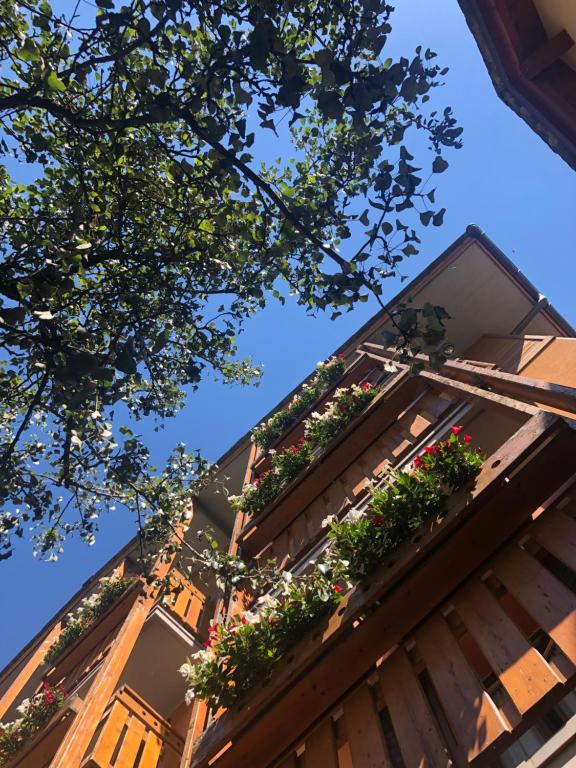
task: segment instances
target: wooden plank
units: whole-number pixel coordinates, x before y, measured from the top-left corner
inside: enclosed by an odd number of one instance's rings
[[[515,545],[507,549],[491,566],[494,574],[540,626],[554,641],[571,661],[576,665],[576,596],[548,571],[534,558]]]
[[[145,745],[138,768],[157,768],[158,763],[162,746],[162,741],[155,732],[149,731],[146,737],[146,741]]]
[[[302,768],[338,768],[339,764],[333,723],[330,717],[306,739],[304,753],[301,759],[301,764]]]
[[[97,765],[106,766],[109,764],[123,729],[128,719],[129,714],[127,709],[120,702],[115,701],[105,723],[90,757]]]
[[[133,768],[137,755],[146,732],[144,724],[139,718],[133,716],[129,718],[128,729],[113,768]]]
[[[576,571],[576,521],[559,510],[550,510],[538,520],[531,533],[541,545],[569,568]]]
[[[454,601],[458,613],[521,714],[525,713],[538,702],[561,681],[540,654],[530,645],[483,583],[475,578],[459,592]]]
[[[354,768],[393,768],[391,763],[385,743],[380,719],[375,709],[371,691],[367,685],[363,684],[344,705],[344,714],[351,755]]]
[[[400,648],[379,668],[379,678],[396,737],[400,747],[405,768],[448,768],[451,762],[439,735],[435,722],[412,667],[403,648]]]
[[[426,623],[416,634],[416,642],[455,738],[467,760],[471,761],[493,744],[508,731],[508,727],[491,699],[481,686],[444,619],[439,614],[429,619]]]

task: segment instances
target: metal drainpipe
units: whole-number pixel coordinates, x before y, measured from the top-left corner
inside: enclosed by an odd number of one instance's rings
[[[543,309],[549,306],[549,300],[543,294],[539,294],[538,300],[531,308],[528,312],[512,330],[510,335],[519,335],[535,316]]]

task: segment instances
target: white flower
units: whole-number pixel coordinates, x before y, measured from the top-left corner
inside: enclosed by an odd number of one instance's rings
[[[365,512],[356,509],[352,509],[348,515],[347,520],[352,523],[355,523],[367,515]]]
[[[193,688],[190,688],[186,691],[185,696],[185,702],[188,707],[191,704],[194,699],[195,692]]]
[[[336,515],[332,514],[330,515],[329,515],[325,518],[324,519],[321,524],[321,527],[324,528],[331,526],[336,519]]]
[[[16,709],[18,713],[24,716],[27,712],[30,705],[30,699],[26,697]]]
[[[193,666],[190,662],[186,662],[178,669],[179,673],[183,678],[188,679],[192,677],[193,671]]]
[[[247,624],[256,624],[260,622],[261,618],[258,612],[247,611],[242,615]]]
[[[276,598],[271,597],[268,593],[258,598],[257,603],[258,606],[263,609],[267,609],[274,610],[278,606],[279,602]]]

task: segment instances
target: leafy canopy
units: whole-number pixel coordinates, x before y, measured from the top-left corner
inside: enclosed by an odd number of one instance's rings
[[[3,235],[0,248],[0,395],[2,402],[0,430],[0,557],[10,556],[15,537],[31,527],[37,553],[54,558],[65,536],[77,532],[92,543],[102,509],[121,501],[140,517],[156,510],[175,519],[185,514],[187,498],[207,474],[206,462],[178,445],[165,470],[150,468],[148,447],[128,428],[129,417],[171,417],[183,406],[186,388],[195,388],[205,373],[214,372],[226,381],[250,382],[260,374],[251,361],[235,357],[235,339],[244,321],[272,295],[283,301],[288,291],[309,311],[330,310],[335,316],[382,290],[382,278],[396,274],[401,260],[418,252],[417,226],[441,225],[445,209],[437,208],[427,180],[447,168],[443,148],[458,147],[460,131],[449,110],[430,110],[430,93],[444,74],[431,51],[420,48],[408,58],[386,58],[392,8],[379,0],[133,0],[124,6],[114,0],[96,0],[97,12],[80,2],[81,14],[64,15],[46,0],[0,0],[0,101],[1,149],[8,162],[0,170],[0,212]],[[442,339],[442,314],[437,307],[422,312],[407,306],[394,320],[400,343],[428,351],[436,351]],[[272,161],[261,144],[267,131],[280,139],[282,158]],[[15,157],[27,164],[34,180],[25,184],[11,177]],[[113,409],[125,425],[112,435]]]

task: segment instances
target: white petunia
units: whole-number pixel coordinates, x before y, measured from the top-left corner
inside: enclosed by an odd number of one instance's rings
[[[353,523],[357,522],[367,515],[366,513],[360,510],[354,509],[349,513],[347,518],[349,522]]]
[[[331,526],[336,519],[336,515],[332,514],[330,515],[329,515],[325,518],[324,519],[321,524],[321,527],[324,528]]]

